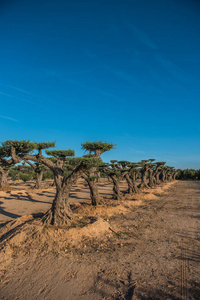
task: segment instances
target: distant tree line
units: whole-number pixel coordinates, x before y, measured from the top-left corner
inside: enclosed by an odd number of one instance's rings
[[[179,180],[200,180],[200,168],[199,170],[191,169],[182,169],[184,170],[178,169],[177,172],[176,179]]]
[[[32,180],[36,181],[38,172],[30,166],[24,165],[20,165],[16,166],[12,166],[9,171],[8,176],[9,177],[10,177],[12,181],[21,180],[25,182]],[[45,181],[47,179],[53,179],[54,177],[52,171],[49,169],[44,169],[43,172],[41,179],[41,181]],[[38,188],[40,188],[39,186]]]

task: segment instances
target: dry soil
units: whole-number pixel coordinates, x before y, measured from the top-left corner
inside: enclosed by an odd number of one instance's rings
[[[53,190],[44,189],[38,192],[25,190],[24,194],[8,192],[1,192],[1,201],[3,205],[1,216],[1,253],[0,257],[1,271],[0,299],[9,299],[32,300],[39,299],[70,300],[127,299],[200,299],[200,256],[199,252],[200,236],[199,232],[200,224],[200,182],[176,182],[146,192],[119,203],[107,200],[102,206],[96,209],[91,207],[86,196],[84,204],[75,203],[73,207],[76,220],[71,228],[63,229],[42,226],[38,213],[46,209],[51,203],[53,195]],[[77,200],[77,192],[84,193],[83,186],[81,182],[71,195]],[[105,196],[111,192],[110,185],[102,184],[101,193]],[[26,198],[32,193],[30,198]]]

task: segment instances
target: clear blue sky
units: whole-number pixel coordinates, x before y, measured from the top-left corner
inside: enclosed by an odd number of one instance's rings
[[[142,159],[155,158],[177,168],[200,168],[200,32],[200,5],[198,0],[63,0],[5,0],[0,2],[0,95],[1,105],[0,114],[1,142],[10,139],[29,139],[37,141],[56,141],[57,149],[73,148],[78,156],[83,154],[80,144],[86,141],[100,140],[116,143],[118,148],[102,155],[103,160],[116,159],[124,159],[137,162]]]

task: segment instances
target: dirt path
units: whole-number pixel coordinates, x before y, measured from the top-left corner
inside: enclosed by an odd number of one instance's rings
[[[155,199],[143,201],[143,205],[138,207],[129,206],[128,211],[108,217],[106,221],[109,226],[109,231],[97,239],[86,237],[82,247],[74,246],[60,253],[44,251],[40,252],[28,250],[26,254],[22,253],[15,258],[6,270],[1,283],[1,299],[16,299],[25,300],[46,299],[73,300],[124,299],[128,300],[135,299],[200,299],[200,232],[200,182],[178,182],[171,186],[167,192],[159,195]]]

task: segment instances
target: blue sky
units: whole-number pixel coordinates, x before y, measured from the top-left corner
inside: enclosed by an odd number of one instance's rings
[[[80,144],[86,141],[101,140],[118,144],[116,149],[104,154],[102,158],[107,161],[111,159],[138,161],[142,159],[155,158],[177,168],[200,168],[200,125],[199,120],[200,98],[200,5],[197,0],[97,0],[93,1],[75,0],[66,1],[56,0],[7,0],[0,3],[0,97],[1,105],[0,116],[1,142],[10,139],[29,139],[37,141],[56,141],[57,149],[73,148],[78,156],[83,154]]]

